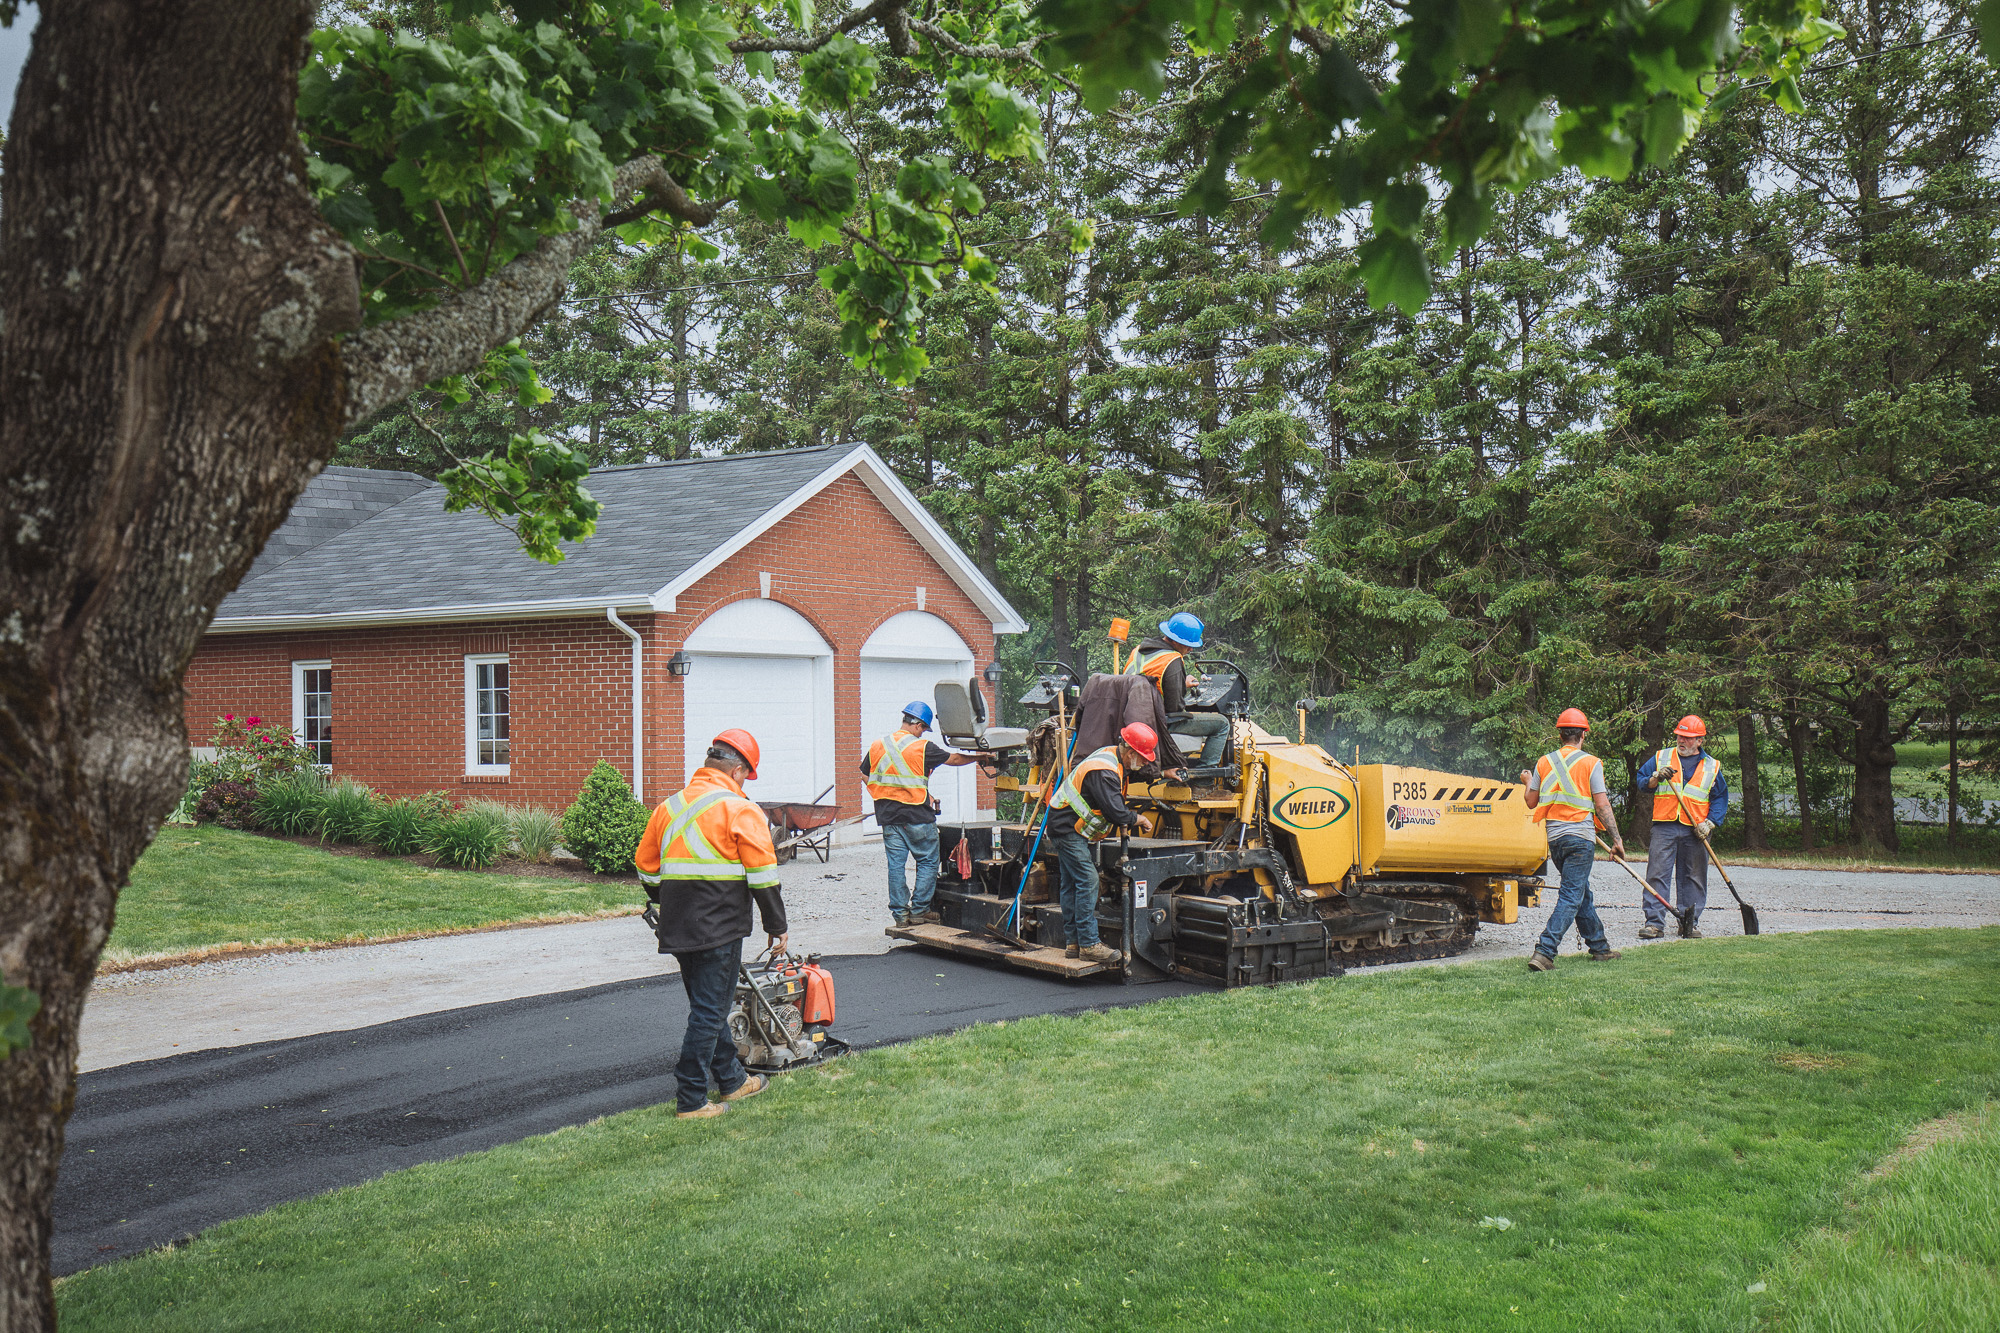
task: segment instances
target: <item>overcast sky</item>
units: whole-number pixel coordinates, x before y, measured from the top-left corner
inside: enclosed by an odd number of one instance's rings
[[[0,124],[10,120],[15,88],[21,68],[27,56],[32,29],[38,17],[38,11],[25,4],[19,17],[11,28],[0,29]]]

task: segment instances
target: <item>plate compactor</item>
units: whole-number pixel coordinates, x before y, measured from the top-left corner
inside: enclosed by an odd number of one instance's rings
[[[1073,740],[1079,730],[1105,733],[1078,712],[1110,694],[1059,663],[1037,664],[1038,680],[1020,703],[1050,715],[1035,731],[1034,760],[1026,731],[986,728],[979,682],[940,681],[936,692],[940,730],[947,743],[981,751],[1003,769],[996,785],[1028,796],[1027,820],[940,823],[943,865],[932,905],[943,922],[890,928],[887,934],[928,947],[1075,978],[1105,972],[1130,982],[1174,977],[1234,987],[1339,975],[1346,967],[1449,956],[1471,947],[1479,922],[1513,923],[1520,909],[1538,904],[1547,843],[1518,783],[1400,766],[1345,764],[1321,747],[1268,732],[1249,719],[1248,677],[1227,661],[1191,662],[1188,707],[1228,718],[1227,745],[1220,765],[1191,769],[1180,783],[1157,771],[1127,774],[1126,803],[1151,820],[1150,837],[1108,837],[1094,845],[1100,874],[1099,933],[1120,958],[1105,964],[1064,955],[1053,840],[1041,836],[1050,796],[1071,764],[1085,757]]]
[[[727,1023],[741,1060],[752,1073],[776,1074],[816,1064],[849,1050],[847,1044],[832,1036],[829,1030],[835,1018],[835,990],[830,973],[822,966],[820,954],[801,956],[789,954],[761,955],[742,966]]]

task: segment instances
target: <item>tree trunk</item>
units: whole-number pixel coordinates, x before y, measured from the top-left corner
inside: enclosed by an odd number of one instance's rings
[[[1865,849],[1899,851],[1893,789],[1893,769],[1898,761],[1891,735],[1888,697],[1878,689],[1862,694],[1855,709],[1854,791],[1852,813],[1852,839]]]
[[[1807,792],[1805,722],[1797,713],[1788,713],[1786,720],[1787,737],[1794,767],[1795,797],[1800,826],[1801,850],[1812,851],[1816,845]]]
[[[6,140],[0,246],[0,706],[0,974],[41,996],[30,1047],[0,1063],[0,1328],[16,1333],[55,1326],[49,1267],[50,1206],[74,1089],[79,1013],[129,870],[181,793],[188,759],[180,678],[216,608],[337,442],[347,394],[335,335],[359,324],[359,300],[351,253],[311,204],[293,112],[297,72],[314,7],[304,0],[99,0],[43,6]]]
[[[1051,578],[1051,636],[1053,643],[1052,656],[1081,673],[1083,667],[1074,660],[1074,636],[1071,629],[1070,613],[1071,605],[1071,579],[1059,575]]]
[[[1740,689],[1735,692],[1735,703],[1739,710],[1737,729],[1740,760],[1740,793],[1743,815],[1744,845],[1747,850],[1770,850],[1761,801],[1761,780],[1758,742],[1749,691]]]
[[[1955,849],[1961,842],[1959,806],[1960,798],[1959,755],[1960,717],[1955,705],[1948,713],[1947,839],[1948,846]]]

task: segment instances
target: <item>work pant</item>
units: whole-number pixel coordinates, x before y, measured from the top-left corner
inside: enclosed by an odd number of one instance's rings
[[[1661,896],[1675,902],[1677,908],[1684,912],[1692,911],[1691,922],[1697,922],[1706,904],[1706,872],[1708,860],[1706,850],[1694,829],[1686,824],[1654,822],[1648,845],[1647,879]],[[1643,904],[1647,923],[1664,928],[1667,913],[1660,902],[1648,893]]]
[[[889,899],[892,913],[901,916],[920,914],[930,909],[941,862],[939,829],[935,823],[882,825],[883,844],[887,863]],[[913,855],[916,861],[915,889],[912,895],[906,881],[906,863]]]
[[[1170,722],[1169,729],[1170,734],[1202,738],[1202,746],[1196,763],[1201,766],[1213,766],[1221,763],[1226,745],[1229,731],[1229,719],[1220,713],[1196,712]]]
[[[743,941],[739,940],[707,950],[675,954],[689,1006],[687,1026],[676,1067],[678,1111],[699,1110],[707,1101],[711,1083],[726,1095],[741,1087],[748,1079],[726,1021],[741,963]]]
[[[1094,854],[1094,844],[1072,829],[1067,833],[1051,835],[1058,858],[1060,873],[1059,899],[1061,908],[1065,944],[1087,948],[1099,944],[1097,913],[1099,874]]]
[[[1595,908],[1590,882],[1595,852],[1593,841],[1574,837],[1557,837],[1550,840],[1550,859],[1561,877],[1556,905],[1535,950],[1553,959],[1565,934],[1573,923],[1592,954],[1607,952],[1610,947],[1602,922]]]

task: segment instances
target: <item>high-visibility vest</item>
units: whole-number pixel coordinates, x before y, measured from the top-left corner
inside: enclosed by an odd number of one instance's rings
[[[926,771],[926,741],[899,728],[889,736],[874,742],[869,751],[870,772],[865,782],[870,793],[877,800],[893,800],[913,804],[923,804],[929,801],[929,783]]]
[[[1713,787],[1721,771],[1719,760],[1703,752],[1691,779],[1684,780],[1681,759],[1677,749],[1665,749],[1654,757],[1655,771],[1660,780],[1655,792],[1652,820],[1657,823],[1677,822],[1693,825],[1706,819]]]
[[[1164,674],[1177,661],[1182,660],[1183,654],[1171,649],[1159,649],[1145,654],[1136,649],[1122,674],[1137,674],[1146,676],[1162,687]]]
[[[654,886],[666,880],[743,880],[751,889],[775,887],[779,882],[767,815],[719,770],[700,768],[688,786],[657,806],[641,839],[634,860],[642,882]]]
[[[1082,781],[1092,772],[1109,772],[1122,786],[1123,772],[1116,744],[1097,750],[1075,765],[1053,796],[1051,804],[1067,808],[1076,815],[1078,832],[1088,839],[1098,839],[1108,834],[1113,826],[1108,819],[1088,803],[1081,790]]]
[[[1551,820],[1561,823],[1592,821],[1594,804],[1590,794],[1592,775],[1601,761],[1573,747],[1563,747],[1541,757],[1537,765],[1539,796],[1532,817],[1535,821]]]

